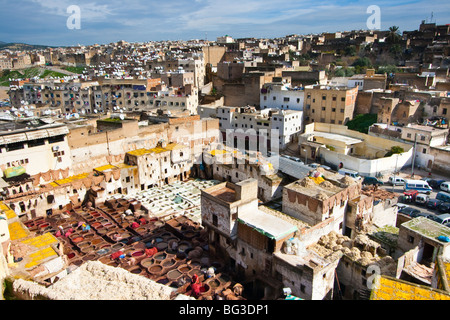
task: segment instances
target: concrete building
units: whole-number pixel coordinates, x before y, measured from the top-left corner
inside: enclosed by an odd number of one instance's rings
[[[299,136],[300,154],[300,158],[307,158],[312,160],[323,161],[337,169],[341,162],[345,168],[356,171],[362,176],[375,176],[379,173],[384,174],[389,174],[403,167],[410,166],[412,162],[413,148],[410,144],[372,136],[348,129],[344,126],[316,122],[316,123],[305,126],[305,132]],[[404,153],[386,156],[393,146],[398,146],[404,149]]]
[[[303,130],[303,112],[292,110],[273,110],[271,109],[257,110],[253,107],[216,107],[200,106],[198,112],[201,118],[214,117],[219,119],[219,125],[224,143],[231,143],[230,146],[244,150],[260,150],[267,147],[269,152],[275,146],[279,149],[284,149],[289,143],[294,141],[297,134]],[[265,145],[260,145],[260,142],[262,134]]]
[[[277,83],[266,83],[261,90],[260,101],[260,109],[273,109],[290,110],[303,111],[304,103],[304,92],[303,88],[293,87],[289,84]]]
[[[353,88],[318,86],[314,86],[310,87],[305,87],[305,105],[304,109],[305,115],[305,123],[318,122],[345,125],[348,121],[353,119],[354,114],[356,97],[358,93],[358,88]]]
[[[50,170],[65,170],[71,167],[71,153],[67,136],[69,132],[68,128],[63,124],[43,125],[38,121],[34,121],[40,125],[35,128],[29,128],[28,122],[2,123],[0,134],[1,144],[0,151],[2,155],[0,163],[3,173],[6,178],[14,177],[23,173],[30,175],[34,175],[41,172],[46,172]]]
[[[283,287],[289,287],[293,294],[301,298],[319,300],[331,298],[333,290],[334,272],[339,259],[324,259],[313,252],[305,249],[301,244],[296,242],[296,253],[286,248],[288,242],[292,240],[298,230],[296,226],[284,220],[258,209],[257,198],[257,182],[253,178],[236,184],[225,182],[209,188],[202,190],[202,222],[207,232],[210,245],[215,254],[225,258],[238,275],[246,279],[245,283],[252,283],[254,297],[260,298],[273,299],[281,296]]]
[[[415,155],[414,166],[423,168],[430,171],[433,170],[442,170],[446,171],[442,161],[447,155],[445,151],[448,141],[449,129],[415,124],[409,124],[405,126],[395,126],[382,123],[376,123],[369,128],[369,135],[407,143],[413,146],[413,152]]]

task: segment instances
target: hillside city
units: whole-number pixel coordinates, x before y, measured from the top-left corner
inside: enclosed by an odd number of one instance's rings
[[[450,94],[450,26],[422,21],[415,30],[401,32],[395,25],[386,30],[359,30],[268,38],[236,38],[227,34],[212,40],[128,42],[62,47],[32,47],[1,43],[0,50],[0,261],[1,298],[5,300],[332,300],[450,300],[450,153],[449,134]]]

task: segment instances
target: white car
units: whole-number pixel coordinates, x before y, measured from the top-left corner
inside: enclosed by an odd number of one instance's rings
[[[405,180],[402,178],[398,176],[390,176],[388,180],[388,182],[392,185],[403,185],[405,184]],[[395,182],[394,180],[395,178]]]

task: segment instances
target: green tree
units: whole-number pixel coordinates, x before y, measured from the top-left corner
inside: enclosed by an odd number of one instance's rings
[[[389,28],[389,32],[387,36],[386,37],[386,42],[390,44],[395,44],[400,42],[401,38],[401,37],[398,26],[393,26]]]
[[[400,154],[404,152],[404,149],[402,147],[398,146],[394,146],[392,147],[391,147],[390,151],[387,152],[385,156],[386,157],[388,157],[394,154]]]

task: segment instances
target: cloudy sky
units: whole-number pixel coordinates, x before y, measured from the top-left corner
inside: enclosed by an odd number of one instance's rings
[[[446,0],[417,1],[399,0],[350,0],[340,1],[292,0],[169,0],[161,1],[143,0],[0,0],[0,41],[59,46],[64,46],[80,44],[88,45],[96,43],[103,44],[123,40],[131,42],[143,42],[152,40],[205,39],[214,40],[219,36],[227,34],[233,37],[278,37],[290,34],[302,34],[363,29],[367,29],[367,20],[371,14],[366,12],[369,6],[376,5],[381,9],[381,29],[385,30],[394,25],[399,26],[401,31],[418,29],[420,22],[431,17],[432,11],[436,24],[450,24],[450,1]],[[66,8],[76,4],[80,9],[80,29],[69,29],[66,24],[71,14]]]

